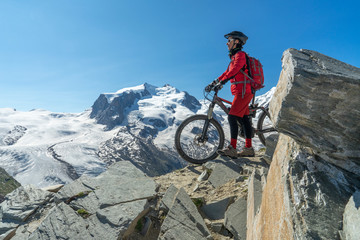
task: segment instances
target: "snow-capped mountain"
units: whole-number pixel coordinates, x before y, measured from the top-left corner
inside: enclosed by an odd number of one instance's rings
[[[158,88],[146,83],[145,84],[131,88],[127,88],[120,90],[115,93],[109,93],[101,94],[92,107],[92,111],[90,117],[96,119],[98,123],[107,125],[107,129],[111,129],[119,125],[126,125],[137,122],[141,122],[150,126],[155,131],[164,129],[174,124],[175,119],[182,119],[184,114],[186,115],[189,111],[196,112],[201,106],[197,99],[185,92],[182,92],[168,85]]]
[[[208,105],[206,101],[199,101],[194,97],[171,86],[156,87],[146,83],[142,85],[130,88],[122,89],[114,93],[105,93],[100,95],[93,105],[91,109],[79,114],[61,113],[54,113],[43,110],[35,110],[27,112],[20,112],[13,109],[0,109],[0,165],[12,176],[22,184],[32,184],[41,187],[62,183],[68,183],[84,174],[95,176],[104,171],[111,162],[129,160],[140,169],[150,176],[162,174],[181,167],[186,164],[174,150],[174,134],[179,124],[187,117],[199,113],[205,113]],[[229,133],[226,115],[216,110],[217,117],[223,124],[225,133]],[[257,100],[266,104],[271,93],[265,97],[259,96]]]
[[[159,88],[146,84],[132,88],[123,89],[115,93],[101,94],[94,104],[90,116],[96,119],[100,123],[106,124],[106,129],[111,129],[116,125],[118,129],[117,135],[110,139],[100,147],[99,157],[105,162],[110,163],[115,161],[124,160],[130,161],[147,174],[151,176],[162,174],[184,166],[185,162],[179,158],[178,154],[174,150],[174,134],[178,125],[188,116],[195,114],[201,108],[201,104],[196,99],[185,92],[181,92],[173,87],[168,85]]]

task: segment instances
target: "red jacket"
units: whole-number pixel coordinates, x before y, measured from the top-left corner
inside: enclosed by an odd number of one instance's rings
[[[240,70],[243,69],[246,74],[248,74],[248,68],[247,68],[245,52],[241,51],[239,51],[231,57],[231,61],[226,71],[218,78],[221,82],[225,80],[230,79],[231,87],[231,93],[234,95],[241,94],[243,98],[246,92],[247,93],[251,94],[251,87],[250,83],[246,83],[247,78],[245,76]],[[236,83],[238,84],[233,84]]]

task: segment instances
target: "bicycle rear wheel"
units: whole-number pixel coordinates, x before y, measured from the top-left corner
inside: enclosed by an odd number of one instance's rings
[[[181,123],[176,132],[175,137],[175,145],[176,149],[182,158],[191,163],[197,164],[201,164],[218,156],[217,150],[223,148],[224,142],[224,134],[223,130],[221,126],[216,120],[212,119],[210,120],[209,125],[204,141],[199,140],[202,134],[203,128],[205,123],[207,119],[207,115],[195,115],[188,118]]]
[[[259,117],[257,125],[257,134],[261,142],[265,147],[266,145],[266,138],[270,135],[277,132],[275,128],[274,128],[270,118],[270,116],[268,112],[268,109],[265,110],[267,111],[262,110],[262,112]]]

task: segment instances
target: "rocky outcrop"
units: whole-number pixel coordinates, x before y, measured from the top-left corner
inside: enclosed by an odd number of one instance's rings
[[[190,95],[186,92],[184,92],[184,97],[182,101],[180,103],[184,106],[193,111],[196,111],[200,106],[201,108],[201,105],[199,101],[194,97]]]
[[[145,89],[143,93],[137,93],[131,92],[117,96],[110,102],[107,97],[102,93],[92,106],[92,111],[90,115],[91,118],[95,118],[99,124],[104,124],[108,130],[113,129],[117,125],[121,124],[125,118],[125,109],[133,105],[135,101],[140,99],[143,95],[144,97],[151,94]]]
[[[263,190],[261,204],[253,219],[248,219],[247,239],[341,239],[356,239],[359,229],[355,230],[353,226],[359,226],[359,212],[352,211],[355,216],[349,216],[349,208],[354,210],[360,208],[356,203],[356,193],[360,188],[360,137],[360,117],[358,109],[360,109],[360,69],[313,51],[289,49],[283,55],[283,68],[277,88],[270,104],[270,110],[274,124],[281,134],[274,153],[268,175]]]
[[[24,136],[27,130],[27,128],[23,126],[19,125],[15,125],[13,129],[6,134],[2,140],[3,143],[7,145],[12,145],[16,143],[20,138]]]
[[[330,163],[360,176],[360,120],[360,111],[360,99],[359,95],[360,89],[360,69],[313,51],[289,49],[283,53],[283,69],[274,95],[270,104],[270,109],[274,125],[281,132],[289,136],[302,145],[311,148],[315,154]]]

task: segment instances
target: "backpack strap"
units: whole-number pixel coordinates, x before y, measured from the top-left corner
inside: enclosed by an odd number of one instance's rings
[[[252,80],[252,76],[253,77],[251,72],[250,69],[250,61],[248,56],[247,53],[244,52],[246,57],[246,62],[249,75],[249,76]]]
[[[251,83],[251,81],[245,80],[241,81],[232,82],[231,85],[234,85],[242,83]]]
[[[247,75],[243,69],[240,69],[241,72],[251,80],[253,80],[252,75],[250,69],[250,61],[248,56],[244,51],[246,58],[246,63],[248,71],[248,73]],[[251,81],[250,82],[251,84]]]

